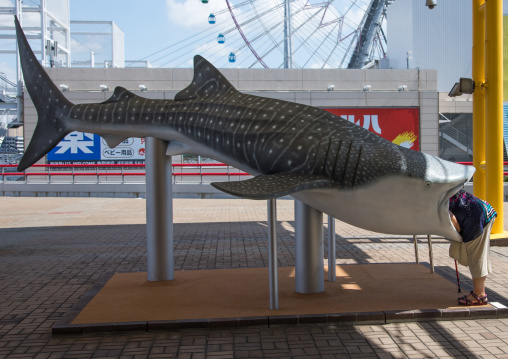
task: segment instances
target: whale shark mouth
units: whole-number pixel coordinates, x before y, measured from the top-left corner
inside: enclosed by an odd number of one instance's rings
[[[382,180],[360,189],[346,190],[335,188],[309,190],[291,194],[297,199],[333,217],[357,227],[380,233],[399,235],[437,235],[451,240],[462,241],[460,234],[456,231],[451,222],[448,212],[448,198],[463,187],[464,183],[456,185],[452,188],[430,189],[423,186],[419,180],[408,178],[391,178]]]
[[[252,199],[267,199],[290,195],[315,208],[336,218],[361,228],[389,234],[424,235],[430,234],[439,235],[452,240],[461,241],[461,236],[455,229],[449,217],[448,206],[449,198],[461,189],[470,179],[474,173],[474,168],[455,164],[424,154],[429,163],[429,173],[423,178],[416,178],[392,175],[365,186],[354,188],[340,188],[333,180],[321,176],[285,173],[257,176],[249,180],[211,184],[215,187],[227,193],[238,197]]]

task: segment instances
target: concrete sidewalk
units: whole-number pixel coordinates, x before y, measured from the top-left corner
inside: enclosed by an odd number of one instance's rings
[[[146,271],[145,201],[137,199],[81,198],[26,198],[0,197],[0,207],[4,210],[0,219],[0,358],[169,358],[259,358],[263,357],[286,358],[361,358],[422,357],[508,358],[508,318],[449,321],[408,322],[379,325],[315,325],[272,328],[250,328],[114,333],[94,333],[71,336],[51,336],[51,328],[108,272]],[[174,199],[175,270],[183,270],[258,267],[268,266],[266,201],[222,200]],[[359,229],[337,221],[337,264],[398,263],[414,263],[413,237],[383,235]],[[280,266],[294,265],[294,245],[293,200],[278,200],[278,257]],[[488,300],[508,304],[508,290],[506,283],[508,268],[508,247],[492,247],[493,272],[487,280]],[[434,242],[434,256],[436,269],[449,276],[455,276],[454,262],[448,255],[448,241],[436,238]],[[468,268],[459,268],[463,292],[470,291],[471,283]],[[428,261],[426,243],[420,243],[420,262]]]

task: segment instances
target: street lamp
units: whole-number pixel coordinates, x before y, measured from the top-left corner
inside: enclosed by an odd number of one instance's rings
[[[428,9],[433,9],[436,5],[437,7],[437,0],[426,0],[426,6],[430,8]]]

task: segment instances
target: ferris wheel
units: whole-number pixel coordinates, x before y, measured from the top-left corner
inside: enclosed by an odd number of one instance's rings
[[[386,57],[386,38],[383,29],[385,25],[387,7],[395,0],[222,0],[224,6],[209,13],[202,21],[207,23],[207,27],[200,31],[145,58],[153,62],[155,66],[170,66],[174,67],[189,66],[192,55],[199,53],[220,67],[265,68],[360,68],[368,66],[375,60]],[[200,0],[202,8],[209,6],[208,0]]]

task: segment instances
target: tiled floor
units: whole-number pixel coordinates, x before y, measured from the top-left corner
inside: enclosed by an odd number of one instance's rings
[[[168,332],[136,332],[51,336],[51,328],[107,272],[146,271],[145,201],[136,199],[77,198],[18,198],[0,197],[0,329],[0,358],[171,358],[259,358],[263,357],[284,358],[396,358],[453,357],[476,358],[508,358],[508,319],[488,319],[424,322],[409,322],[379,325],[337,326],[332,325],[178,331]],[[174,199],[175,270],[253,267],[268,266],[266,201]],[[414,262],[412,237],[382,235],[362,230],[336,221],[337,264]],[[293,201],[278,200],[278,250],[279,266],[294,265],[294,244]],[[489,300],[508,304],[508,247],[493,247],[491,251],[494,271],[487,281]],[[454,263],[448,256],[448,241],[436,238],[434,242],[435,269],[448,276],[455,277]],[[461,284],[465,291],[470,288],[471,282],[467,268],[460,268]],[[420,245],[420,261],[428,261],[426,245],[424,241]]]

